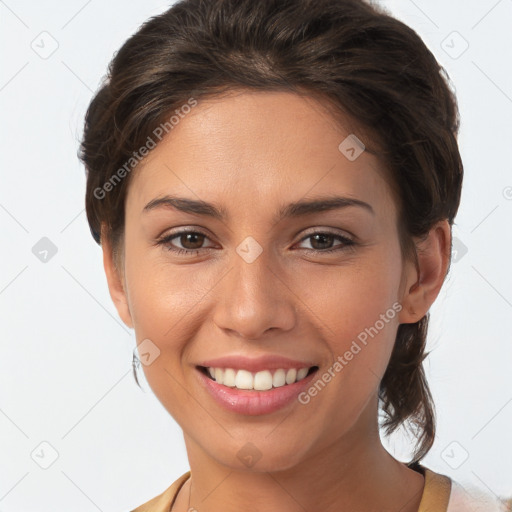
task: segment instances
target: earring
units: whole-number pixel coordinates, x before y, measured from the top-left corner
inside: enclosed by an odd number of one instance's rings
[[[132,361],[132,365],[133,375],[137,385],[142,389],[138,380],[137,374],[137,370],[140,366],[140,361],[137,356],[133,352]]]

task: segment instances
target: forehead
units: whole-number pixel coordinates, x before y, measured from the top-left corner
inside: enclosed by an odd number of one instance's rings
[[[170,193],[222,202],[235,192],[240,201],[251,204],[273,200],[282,202],[285,197],[296,199],[306,195],[337,192],[364,200],[384,209],[394,208],[382,165],[370,149],[371,145],[348,118],[341,123],[330,114],[328,105],[312,97],[285,92],[249,91],[242,90],[202,100],[178,121],[162,140],[136,168],[128,192],[128,201],[142,207],[156,196]],[[355,160],[350,160],[340,149],[340,144],[356,131],[367,147]]]

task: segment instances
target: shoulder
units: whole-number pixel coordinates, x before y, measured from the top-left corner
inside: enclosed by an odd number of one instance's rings
[[[418,512],[446,512],[448,505],[452,488],[452,480],[447,476],[436,472],[426,467],[417,463],[413,469],[423,474],[425,479],[424,488]]]
[[[134,509],[130,512],[168,512],[174,501],[179,490],[189,477],[190,475],[190,470],[180,477],[174,482],[162,493]]]
[[[502,501],[488,491],[484,489],[470,485],[464,485],[454,480],[448,476],[434,471],[424,466],[418,465],[417,470],[424,474],[425,478],[425,485],[419,512],[435,511],[438,512],[507,512],[508,510]]]

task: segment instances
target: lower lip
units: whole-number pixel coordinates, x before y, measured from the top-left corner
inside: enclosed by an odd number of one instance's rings
[[[242,390],[225,386],[220,384],[206,376],[202,371],[196,368],[199,377],[202,384],[220,406],[229,411],[247,415],[259,415],[268,414],[280,410],[294,401],[303,390],[308,387],[311,381],[318,371],[318,369],[301,380],[292,384],[282,386],[265,391]]]

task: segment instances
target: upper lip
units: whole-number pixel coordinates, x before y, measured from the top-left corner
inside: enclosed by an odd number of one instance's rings
[[[282,356],[274,355],[267,355],[253,358],[237,355],[229,355],[218,358],[210,359],[202,362],[198,366],[218,368],[231,368],[237,370],[243,369],[252,372],[256,372],[268,369],[272,369],[309,368],[317,365],[312,362],[293,360]]]

